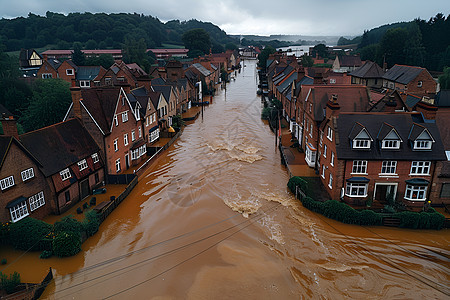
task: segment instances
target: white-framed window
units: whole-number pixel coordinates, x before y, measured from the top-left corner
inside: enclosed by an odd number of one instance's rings
[[[88,80],[83,80],[79,81],[79,84],[81,88],[89,88],[90,86],[90,81]]]
[[[142,136],[142,129],[139,125],[138,130],[138,137],[141,138]]]
[[[321,176],[324,180],[325,178],[325,170],[326,168],[324,164],[322,164],[322,172]]]
[[[429,175],[430,171],[431,162],[429,161],[412,161],[410,175]]]
[[[138,149],[134,150],[131,150],[131,160],[135,160],[138,159]]]
[[[74,70],[72,69],[66,69],[66,75],[70,75],[68,76],[73,75],[74,75]]]
[[[30,179],[34,177],[34,170],[33,168],[29,168],[21,172],[22,181],[25,181]]]
[[[383,140],[382,143],[382,148],[385,149],[399,149],[400,147],[400,141],[398,140]]]
[[[421,201],[425,201],[426,199],[426,195],[427,187],[425,186],[420,186],[408,185],[407,184],[404,198],[408,200]]]
[[[322,147],[323,141],[323,133],[324,135],[323,131],[320,131],[319,138],[319,146]]]
[[[324,148],[323,157],[326,158],[327,156],[327,146],[325,143]]]
[[[354,139],[353,142],[353,148],[360,149],[366,149],[370,148],[370,140],[366,139]]]
[[[82,160],[77,163],[80,171],[82,171],[88,168],[88,165],[86,159],[84,159]]]
[[[30,197],[29,198],[30,211],[33,211],[38,208],[44,205],[45,205],[44,193],[42,191]]]
[[[333,177],[331,173],[330,173],[329,177],[329,181],[328,186],[331,190],[332,189],[333,179]]]
[[[115,139],[114,142],[114,149],[116,153],[118,150],[118,139]]]
[[[52,74],[53,73],[43,73],[42,76],[43,79],[49,79],[53,77]]]
[[[122,113],[122,122],[127,122],[128,120],[128,111],[126,111]]]
[[[128,133],[125,133],[124,136],[124,145],[127,146],[128,144]]]
[[[312,103],[310,103],[309,108],[309,112],[312,112]]]
[[[432,145],[432,141],[428,140],[418,140],[414,141],[414,149],[417,150],[430,150]]]
[[[14,178],[12,175],[0,180],[0,186],[1,190],[5,190],[10,187],[14,186]]]
[[[71,176],[71,174],[69,168],[67,168],[65,169],[61,171],[60,170],[60,174],[62,181],[64,181],[70,178]]]
[[[131,138],[132,142],[134,142],[136,138],[135,134],[135,130],[132,130],[131,134]]]
[[[29,215],[28,209],[26,203],[26,201],[24,201],[15,206],[10,208],[10,213],[12,222],[16,222],[24,218]]]
[[[363,197],[367,196],[367,186],[369,186],[365,183],[349,183],[349,181],[346,185],[346,196],[353,197]]]
[[[91,155],[92,158],[94,163],[95,163],[99,162],[99,158],[98,153],[95,153]]]
[[[120,172],[121,169],[120,164],[120,158],[119,158],[115,161],[116,171],[116,172]]]
[[[311,138],[313,134],[313,125],[311,122],[310,127],[310,133],[309,134]]]
[[[330,161],[331,166],[334,166],[334,162],[335,156],[334,152],[331,152],[331,163]]]
[[[330,80],[330,84],[335,84],[336,83],[336,79],[332,78]]]
[[[159,128],[157,128],[157,129],[151,132],[149,136],[149,142],[153,142],[159,138]]]
[[[354,160],[353,163],[352,170],[352,174],[367,174],[367,163],[369,163],[365,160]]]
[[[397,161],[383,161],[382,164],[381,170],[381,174],[388,174],[395,175],[396,173],[396,171]]]
[[[146,117],[146,119],[145,126],[148,127],[150,123],[150,120],[151,116],[152,115]]]
[[[331,141],[332,141],[333,133],[333,131],[331,127],[329,126],[328,125],[327,132],[327,138]]]
[[[114,115],[114,120],[115,126],[116,126],[120,125],[118,123],[118,116],[116,115]]]

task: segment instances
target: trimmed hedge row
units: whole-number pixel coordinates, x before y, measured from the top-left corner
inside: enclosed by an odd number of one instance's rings
[[[101,222],[95,211],[90,211],[85,213],[85,218],[82,223],[71,216],[64,217],[53,225],[47,223],[30,217],[27,217],[15,223],[4,223],[1,229],[2,242],[10,244],[16,249],[23,250],[40,251],[44,250],[40,258],[47,258],[53,255],[60,257],[72,256],[81,251],[82,236],[91,236],[97,232]]]
[[[321,214],[327,217],[344,223],[364,225],[382,225],[383,221],[383,215],[370,210],[365,210],[359,211],[342,202],[339,202],[335,200],[328,200],[324,202],[317,201],[308,196],[299,198],[303,205],[303,206],[310,210]],[[431,208],[426,212],[411,212],[407,211],[396,213],[392,213],[389,217],[400,219],[400,227],[418,229],[441,229],[444,225],[445,217]],[[307,182],[302,178],[294,176],[289,181],[287,185],[290,190],[295,194],[296,190],[296,186],[303,191],[307,191]]]

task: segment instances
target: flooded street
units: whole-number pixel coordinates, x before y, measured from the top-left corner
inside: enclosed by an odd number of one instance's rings
[[[450,267],[449,231],[419,231],[380,227],[364,227],[342,224],[306,210],[287,190],[286,185],[289,178],[285,169],[280,163],[280,155],[274,144],[274,136],[260,118],[261,110],[260,98],[256,96],[257,83],[255,61],[245,61],[246,66],[228,86],[226,90],[219,90],[211,105],[205,108],[204,117],[187,126],[181,136],[147,172],[130,195],[102,224],[98,233],[83,244],[83,252],[72,258],[39,260],[36,253],[22,258],[28,263],[17,262],[17,268],[25,281],[34,268],[40,272],[51,265],[55,271],[55,280],[46,289],[43,298],[54,299],[307,299],[315,298],[338,299],[382,299],[442,299],[449,298]]]

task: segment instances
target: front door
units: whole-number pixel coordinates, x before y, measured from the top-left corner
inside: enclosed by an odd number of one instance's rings
[[[126,169],[128,169],[130,166],[129,156],[127,153],[125,156]]]
[[[90,195],[89,183],[89,179],[86,179],[80,182],[80,198],[81,200],[85,198]]]
[[[387,199],[390,193],[393,193],[393,196],[395,200],[397,185],[395,184],[382,184],[376,183],[375,185],[374,200],[377,200],[381,203],[386,204],[388,203],[388,199]]]

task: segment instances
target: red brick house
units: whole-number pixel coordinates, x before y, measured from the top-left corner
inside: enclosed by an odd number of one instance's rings
[[[377,63],[370,61],[366,61],[362,66],[356,69],[349,74],[351,77],[351,84],[361,84],[366,86],[370,88],[381,88],[383,84],[383,77],[385,73]]]
[[[152,90],[148,91],[145,87],[140,87],[130,91],[130,95],[127,95],[130,102],[134,107],[135,105],[138,107],[141,121],[141,125],[143,129],[144,138],[147,142],[148,146],[155,142],[159,139],[159,135],[160,129],[158,123],[158,113],[153,102],[154,100],[157,106],[159,97],[161,97],[161,93],[155,92]]]
[[[87,130],[102,151],[102,157],[105,162],[107,174],[115,174],[120,173],[135,165],[139,164],[145,157],[146,153],[146,144],[140,123],[140,115],[137,114],[127,97],[127,93],[129,93],[129,86],[121,87],[111,86],[86,89],[81,89],[78,87],[71,88],[73,102],[70,107],[65,119],[73,117],[80,119]]]
[[[0,211],[0,222],[6,222],[10,221],[15,222],[29,215],[37,219],[41,219],[55,211],[52,192],[49,187],[45,177],[40,168],[41,164],[26,148],[16,137],[3,135],[0,138],[0,204],[3,208]]]
[[[383,87],[387,89],[393,89],[412,94],[420,96],[425,96],[436,93],[437,84],[428,71],[424,68],[412,66],[400,65],[395,65],[387,71],[382,78],[383,78]]]
[[[52,203],[54,208],[53,213],[60,214],[91,194],[94,189],[101,185],[105,181],[104,170],[104,166],[99,148],[88,132],[84,129],[79,119],[70,119],[70,120],[21,135],[20,138],[21,143],[41,162],[39,168],[45,177],[52,192],[51,196],[47,201]]]
[[[323,127],[324,131],[320,149],[322,153],[319,162],[319,170],[322,181],[332,199],[340,199],[350,204],[357,205],[365,205],[367,200],[375,200],[381,204],[387,205],[390,196],[409,207],[422,207],[426,200],[430,198],[430,193],[433,183],[433,176],[437,163],[446,159],[438,129],[435,123],[427,122],[420,113],[360,113],[340,112],[339,104],[335,101],[329,101],[327,108],[327,118]]]
[[[37,78],[47,79],[50,78],[58,78],[58,68],[61,64],[58,60],[54,59],[49,59],[51,60],[44,60],[37,73]]]
[[[327,151],[318,152],[320,144],[320,139],[324,131],[322,123],[326,117],[325,113],[325,109],[329,100],[333,98],[339,102],[341,112],[365,112],[369,109],[370,103],[370,95],[368,90],[365,86],[351,85],[322,85],[303,85],[301,91],[299,98],[297,100],[297,118],[296,123],[300,125],[299,142],[305,151],[307,164],[311,167],[317,168],[317,159],[323,154],[327,155]]]

